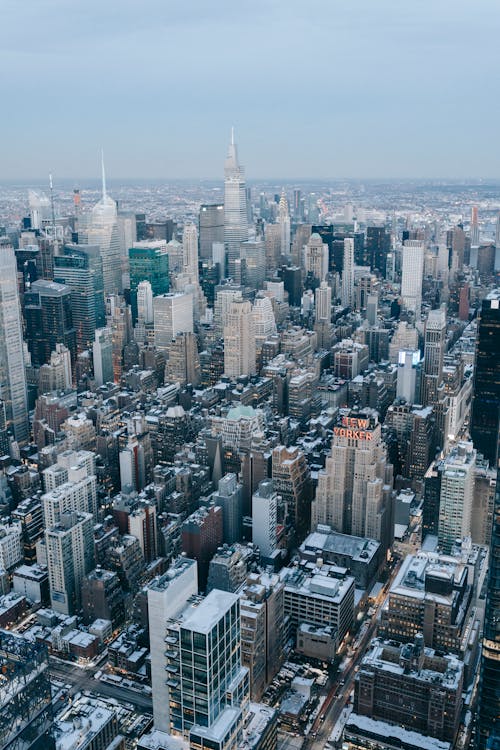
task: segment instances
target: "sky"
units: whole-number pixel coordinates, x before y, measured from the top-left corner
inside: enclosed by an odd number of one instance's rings
[[[0,0],[0,180],[23,180],[53,173],[55,178],[98,178],[101,147],[104,151],[109,178],[220,179],[232,125],[248,178],[302,178],[499,177],[500,67],[500,0],[205,0],[86,0],[74,3],[63,0]]]

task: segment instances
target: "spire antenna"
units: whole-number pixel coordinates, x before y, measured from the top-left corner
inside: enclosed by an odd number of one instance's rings
[[[234,145],[234,126],[232,126],[231,129],[231,145]]]
[[[106,190],[106,178],[105,174],[104,157],[103,149],[101,149],[101,160],[102,182],[102,195],[104,199],[107,195]]]

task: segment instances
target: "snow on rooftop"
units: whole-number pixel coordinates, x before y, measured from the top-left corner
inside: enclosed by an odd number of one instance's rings
[[[240,599],[236,594],[223,591],[214,588],[201,603],[195,606],[188,607],[183,613],[182,628],[202,633],[208,633],[223,616],[228,609]]]

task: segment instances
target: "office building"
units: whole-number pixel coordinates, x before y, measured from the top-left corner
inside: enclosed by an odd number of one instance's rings
[[[213,256],[212,252],[214,243],[224,243],[224,204],[203,204],[200,206],[199,221],[199,255],[201,259],[208,260],[212,260]]]
[[[380,543],[375,540],[343,534],[333,531],[328,525],[318,525],[315,531],[309,534],[299,548],[301,558],[314,564],[319,558],[331,565],[348,570],[350,575],[354,577],[357,587],[366,590],[371,589],[384,562],[384,556]]]
[[[189,599],[197,594],[198,590],[197,569],[196,561],[185,558],[178,558],[164,574],[154,579],[147,587],[151,663],[151,678],[153,702],[153,712],[155,729],[165,732],[170,732],[171,725],[170,708],[170,688],[168,684],[169,678],[166,668],[168,663],[167,656],[170,644],[165,642],[166,624],[173,618],[177,617],[187,604]]]
[[[138,321],[138,301],[139,285],[143,282],[149,282],[153,296],[161,295],[169,292],[169,257],[166,240],[148,240],[134,243],[128,250],[130,277],[130,297],[133,325]]]
[[[43,643],[29,641],[22,637],[2,630],[0,634],[0,667],[2,675],[2,681],[0,689],[0,706],[2,717],[0,728],[0,746],[6,750],[18,750],[23,747],[38,750],[54,747],[50,732],[52,724],[52,697],[47,648]]]
[[[475,476],[476,452],[471,442],[459,442],[445,457],[441,474],[438,537],[439,544],[445,553],[449,553],[454,545],[455,540],[470,536]]]
[[[165,370],[165,380],[179,383],[183,386],[189,383],[194,387],[199,386],[201,377],[199,356],[196,337],[194,333],[186,332],[176,334],[174,338],[168,347],[168,358]]]
[[[476,345],[476,352],[474,376],[472,409],[470,430],[472,440],[477,451],[487,458],[491,465],[496,465],[497,440],[500,421],[500,381],[499,377],[500,367],[500,289],[495,289],[482,301]]]
[[[325,469],[319,470],[316,497],[312,505],[312,525],[325,524],[342,533],[377,539],[385,550],[392,544],[392,465],[387,461],[386,447],[382,440],[380,423],[376,412],[368,410],[364,413],[353,411],[348,415],[341,416],[334,430],[331,451],[327,457]]]
[[[260,482],[257,491],[252,494],[252,541],[259,548],[262,560],[272,559],[278,547],[277,531],[278,519],[278,496],[272,480],[267,479]]]
[[[319,287],[315,291],[315,323],[322,322],[330,324],[331,320],[332,304],[332,290],[326,281],[322,281]]]
[[[238,481],[236,474],[230,473],[222,477],[218,483],[218,489],[212,496],[215,503],[222,508],[223,518],[223,539],[224,543],[229,544],[240,541],[242,534],[243,506],[243,490],[242,486]]]
[[[41,366],[39,372],[39,381],[38,394],[49,393],[55,391],[69,391],[72,387],[72,381],[71,352],[62,344],[56,344],[56,349],[51,354],[49,363]]]
[[[240,243],[248,241],[248,221],[246,188],[244,172],[244,168],[239,164],[236,145],[234,141],[234,134],[232,130],[231,141],[224,167],[224,241],[227,258],[227,276],[239,283],[239,274],[237,262],[240,258]]]
[[[169,293],[154,297],[153,302],[154,324],[154,341],[157,348],[164,349],[168,348],[176,334],[187,332],[193,333],[194,329],[193,314],[193,298],[192,294],[186,293]]]
[[[419,401],[418,395],[420,391],[420,352],[412,350],[403,350],[399,352],[397,376],[397,380],[396,395],[398,399],[403,399],[409,404],[413,404]]]
[[[102,328],[95,331],[95,339],[92,346],[94,371],[94,377],[97,385],[101,386],[106,383],[114,381],[113,356],[113,344],[112,333],[109,328]]]
[[[413,641],[400,646],[378,639],[374,640],[369,651],[363,659],[355,681],[354,713],[377,720],[388,721],[414,731],[453,743],[458,731],[462,709],[463,665],[456,657],[449,655],[439,656],[434,650],[425,647],[422,634],[418,634]]]
[[[199,587],[201,591],[205,590],[208,577],[209,564],[216,550],[223,544],[223,515],[221,506],[210,505],[209,507],[201,507],[186,518],[182,526],[182,551],[188,557],[196,560],[198,564],[198,575]]]
[[[102,163],[102,199],[93,207],[88,225],[79,229],[79,241],[92,245],[98,245],[100,249],[100,255],[102,259],[102,266],[104,295],[119,294],[122,290],[122,263],[117,208],[116,202],[107,194],[104,167]]]
[[[262,296],[259,294],[255,299],[252,309],[252,313],[254,324],[257,357],[261,354],[262,348],[265,342],[271,337],[276,334],[277,329],[273,309],[272,300],[267,296]]]
[[[226,317],[226,324],[224,328],[224,371],[226,376],[233,378],[255,374],[256,370],[256,350],[255,327],[251,303],[247,300],[235,298],[232,302]]]
[[[27,390],[23,351],[23,333],[17,281],[16,263],[14,251],[10,244],[0,241],[0,397],[5,410],[5,428],[11,431],[16,441],[22,444],[28,442],[29,434]]]
[[[168,621],[166,630],[167,658],[166,674],[169,691],[169,701],[163,709],[169,711],[170,734],[189,738],[191,748],[211,747],[215,750],[235,750],[242,737],[242,727],[248,707],[249,694],[248,671],[241,664],[241,634],[239,596],[213,589],[206,598],[188,605],[177,620]]]
[[[240,243],[241,277],[241,283],[246,286],[252,289],[261,289],[264,283],[266,272],[266,251],[264,242],[260,239],[250,240]]]
[[[408,555],[404,560],[389,590],[387,605],[382,609],[378,634],[387,639],[401,643],[413,641],[418,634],[422,634],[424,645],[442,652],[456,654],[465,664],[466,671],[475,669],[479,645],[479,619],[474,604],[473,591],[477,582],[463,557],[422,550],[414,555]]]
[[[390,234],[385,227],[368,226],[366,234],[366,258],[367,262],[370,266],[371,270],[378,270],[383,278],[386,278],[387,268],[387,257],[390,251],[391,245],[391,239]]]
[[[354,292],[354,239],[350,238],[344,238],[344,246],[343,265],[341,285],[342,291],[341,301],[343,306],[351,308],[355,307]]]
[[[428,315],[425,325],[423,370],[422,379],[422,404],[426,406],[432,405],[438,402],[438,390],[442,380],[443,372],[443,362],[446,345],[446,330],[447,326],[446,315],[446,310],[444,306],[436,310],[431,310]]]
[[[81,605],[81,587],[83,578],[94,566],[93,516],[87,513],[72,512],[61,514],[59,522],[54,526],[46,529],[45,534],[51,603],[52,609],[62,614],[71,615],[78,611]]]
[[[323,241],[319,234],[313,233],[310,237],[308,242],[304,247],[304,266],[306,275],[310,275],[311,278],[316,280],[318,284],[325,279],[328,272],[328,246]],[[286,287],[286,278],[285,280],[285,289]]]
[[[289,631],[286,637],[295,637],[298,627],[303,623],[319,627],[327,626],[333,628],[335,641],[338,647],[354,623],[354,603],[355,579],[336,566],[327,564],[317,566],[315,562],[302,561],[294,568],[284,568],[280,573],[280,577],[285,585],[284,598],[284,616],[289,619]]]
[[[9,524],[5,523],[0,525],[0,570],[10,572],[23,561],[23,540],[21,523],[14,522]]]
[[[36,545],[43,535],[43,516],[41,503],[39,499],[35,497],[30,497],[21,501],[18,505],[16,509],[12,511],[12,517],[13,521],[20,524],[22,532],[22,542],[24,560],[29,566],[36,562]]]
[[[310,515],[312,492],[312,487],[309,466],[304,452],[296,446],[286,447],[281,445],[274,448],[272,452],[272,479],[274,490],[281,498],[280,502],[285,514],[286,525],[293,536],[294,544],[302,540],[310,527]]]
[[[72,318],[75,329],[77,352],[80,353],[91,346],[95,330],[105,325],[104,293],[102,259],[98,245],[69,244],[65,246],[63,255],[54,256],[54,281],[67,286],[71,289]]]
[[[230,545],[226,543],[221,547],[220,546],[210,562],[207,586],[207,593],[214,589],[236,593],[241,590],[247,578],[249,567],[254,565],[258,560],[258,553],[252,544],[245,545],[234,543]]]
[[[489,566],[486,591],[485,617],[484,621],[478,699],[478,711],[476,727],[478,750],[494,747],[493,737],[500,735],[500,672],[499,665],[500,643],[499,617],[500,599],[500,468],[497,473],[493,515],[493,519],[489,559]]]
[[[33,366],[40,367],[44,364],[49,362],[51,354],[55,350],[58,343],[62,344],[70,351],[72,365],[76,358],[76,333],[73,321],[72,308],[72,294],[69,286],[41,279],[33,283],[24,298],[25,304],[26,336]]]
[[[423,242],[419,240],[411,240],[407,239],[404,243],[402,255],[402,271],[401,292],[403,307],[408,311],[414,315],[415,319],[419,320],[421,312],[423,272],[425,247]]]

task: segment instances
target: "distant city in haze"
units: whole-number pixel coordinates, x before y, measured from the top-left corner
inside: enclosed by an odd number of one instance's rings
[[[0,157],[0,750],[500,750],[500,176],[498,72],[499,0],[433,2],[289,0],[189,0],[91,0],[70,6],[63,0],[6,0],[1,4]]]

